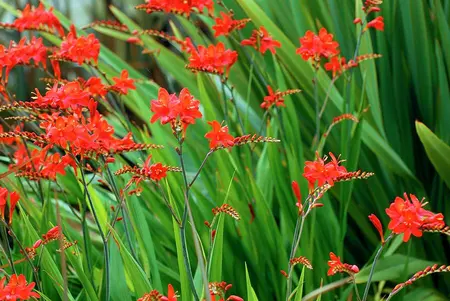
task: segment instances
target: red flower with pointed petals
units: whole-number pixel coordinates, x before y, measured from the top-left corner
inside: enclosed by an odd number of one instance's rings
[[[205,139],[206,138],[210,140],[210,149],[214,149],[218,147],[232,147],[234,144],[234,138],[233,136],[229,134],[228,126],[221,126],[221,124],[217,121],[215,120],[207,123],[212,126],[212,130],[205,135]]]
[[[151,100],[151,111],[155,113],[151,119],[151,124],[161,119],[161,124],[165,124],[169,122],[172,122],[178,119],[182,122],[185,129],[190,124],[194,124],[196,119],[201,118],[202,114],[199,110],[200,102],[192,96],[187,88],[184,88],[180,93],[179,98],[174,94],[169,94],[167,90],[161,87],[158,94],[158,100]]]
[[[171,121],[176,117],[175,108],[177,104],[178,100],[175,94],[170,95],[166,89],[160,87],[158,94],[158,100],[151,100],[151,110],[154,114],[151,119],[151,123],[158,121],[156,120],[161,120],[161,124],[165,124]]]
[[[216,24],[212,26],[212,28],[215,32],[214,36],[217,37],[222,35],[227,36],[228,36],[232,31],[237,30],[244,28],[249,19],[238,20],[234,20],[233,17],[233,13],[230,13],[220,12],[221,18],[215,18],[215,20]]]
[[[254,30],[250,38],[242,41],[240,45],[246,46],[250,46],[258,50],[258,43],[259,45],[259,51],[263,54],[268,50],[273,54],[277,53],[275,48],[280,48],[282,44],[278,41],[273,39],[273,38],[263,26],[261,26],[258,30]]]
[[[339,177],[347,173],[346,167],[340,165],[341,162],[336,159],[334,155],[330,152],[330,157],[332,158],[332,162],[325,163],[327,156],[323,159],[319,157],[318,153],[316,153],[317,160],[313,161],[306,161],[303,175],[307,180],[309,184],[309,189],[313,190],[317,181],[318,188],[326,183],[332,186],[334,185],[334,180]]]
[[[202,115],[199,109],[200,102],[192,96],[187,88],[184,88],[180,93],[179,98],[179,102],[175,110],[181,121],[185,124],[194,124],[196,119],[201,118]]]
[[[404,195],[404,199],[400,197],[396,197],[394,201],[386,211],[387,215],[392,219],[387,227],[396,234],[404,233],[403,240],[406,243],[412,235],[418,237],[422,237],[422,227],[430,225],[441,227],[445,225],[443,216],[441,213],[437,214],[427,210],[423,209],[423,205],[414,194],[410,194],[411,201],[406,193]]]
[[[225,45],[221,41],[216,45],[210,45],[206,47],[200,44],[197,49],[190,49],[190,54],[191,54],[187,68],[195,72],[199,71],[222,75],[225,74],[228,78],[229,72],[231,67],[236,63],[238,56],[237,52],[229,49],[225,49]]]
[[[333,71],[332,72],[333,77],[336,77],[336,74],[344,72],[343,71],[343,67],[344,67],[346,63],[346,59],[343,57],[333,56],[328,62],[324,64],[325,70],[329,71]]]
[[[366,28],[375,28],[375,29],[380,31],[384,31],[384,18],[381,16],[379,16],[372,20],[373,21],[368,22]]]
[[[61,44],[60,49],[56,56],[76,62],[81,65],[86,61],[92,60],[97,64],[100,51],[100,43],[93,33],[86,36],[77,37],[75,28],[72,24],[71,30]]]
[[[327,58],[339,54],[338,46],[339,48],[339,43],[333,40],[333,35],[328,33],[325,28],[320,28],[319,35],[315,35],[312,31],[307,31],[304,37],[300,38],[300,48],[297,49],[296,53],[302,56],[303,60],[308,60],[311,58],[318,60],[322,57]]]
[[[8,284],[5,286],[6,277],[3,277],[0,282],[0,300],[9,300],[13,301],[18,300],[29,300],[30,298],[34,298],[38,299],[40,298],[39,294],[33,291],[35,285],[34,281],[28,284],[26,280],[24,275],[20,274],[20,275],[13,274],[10,279]]]
[[[381,241],[381,242],[384,246],[385,241],[384,239],[384,235],[383,228],[381,222],[376,215],[372,214],[371,213],[368,218],[377,230],[379,233]]]
[[[351,265],[346,263],[342,263],[340,259],[341,258],[337,256],[332,252],[330,252],[330,259],[328,262],[329,269],[327,273],[328,277],[336,274],[337,273],[342,273],[344,272],[353,275],[359,272],[359,268],[355,265]]]
[[[6,206],[8,202],[7,201],[9,198],[9,224],[12,224],[13,218],[13,214],[18,201],[19,201],[19,196],[17,192],[9,192],[6,188],[0,187],[0,217],[5,220],[5,212]]]
[[[122,70],[121,75],[120,77],[114,77],[112,78],[115,83],[111,88],[121,94],[126,95],[128,94],[128,90],[135,90],[136,88],[135,83],[134,85],[135,80],[130,78],[127,70]]]
[[[39,29],[43,27],[47,29],[52,31],[56,30],[60,36],[64,36],[64,30],[60,22],[57,18],[53,13],[53,7],[46,11],[42,1],[37,8],[28,4],[25,7],[18,18],[13,23],[16,28],[20,32],[31,29],[32,30]]]
[[[177,296],[173,287],[171,284],[168,284],[168,293],[167,297],[165,296],[161,297],[161,301],[177,301]]]

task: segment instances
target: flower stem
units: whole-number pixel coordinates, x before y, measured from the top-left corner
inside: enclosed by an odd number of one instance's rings
[[[105,260],[105,300],[110,300],[110,262],[109,257],[108,242],[103,231],[99,220],[94,207],[93,202],[89,193],[82,165],[79,165],[82,178],[82,183],[84,187],[85,193],[89,202],[93,216],[102,240],[104,254]]]
[[[379,258],[380,257],[385,245],[393,238],[392,232],[386,239],[384,244],[381,244],[374,258],[374,259],[369,275],[365,289],[362,301],[366,301],[370,287],[376,264]]]
[[[183,140],[179,136],[179,148],[177,152],[179,156],[182,170],[183,179],[185,187],[184,193],[185,205],[182,219],[180,228],[180,232],[182,247],[183,255],[185,266],[188,276],[190,283],[191,289],[194,295],[194,298],[198,301],[200,300],[196,291],[193,277],[192,272],[190,265],[188,256],[188,252],[186,242],[186,232],[185,234],[187,220],[188,216],[191,227],[199,267],[202,274],[203,282],[205,293],[206,300],[211,301],[209,291],[208,280],[203,256],[198,239],[197,231],[195,225],[189,201],[189,195],[190,187],[187,180],[186,170],[183,155]]]
[[[317,66],[315,66],[315,69],[313,81],[314,94],[316,121],[316,128],[315,135],[313,141],[313,146],[315,146],[318,141],[320,137],[320,106],[319,101],[318,92],[317,75],[319,66],[317,62]]]

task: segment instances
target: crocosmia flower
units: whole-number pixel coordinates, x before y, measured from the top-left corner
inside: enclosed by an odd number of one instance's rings
[[[164,124],[171,122],[175,122],[178,120],[182,122],[185,129],[190,124],[194,124],[196,119],[203,117],[199,109],[200,102],[192,96],[187,88],[184,88],[180,93],[178,98],[175,94],[169,94],[167,90],[163,88],[160,88],[158,94],[158,99],[151,101],[151,110],[154,114],[151,119],[151,124],[159,120]]]
[[[384,18],[381,16],[379,16],[377,17],[371,21],[367,23],[367,27],[365,28],[375,28],[375,29],[380,31],[384,31]]]
[[[278,41],[273,39],[273,38],[263,26],[261,26],[258,30],[254,30],[250,38],[242,41],[241,45],[245,46],[249,46],[253,47],[263,54],[268,50],[273,54],[277,53],[275,48],[280,48],[282,44]],[[259,50],[258,48],[259,45]]]
[[[117,92],[121,94],[126,95],[128,94],[128,90],[135,90],[136,86],[134,84],[135,80],[130,78],[127,70],[122,70],[120,77],[113,77],[113,81],[116,83],[110,88]]]
[[[284,97],[293,94],[301,92],[301,90],[297,89],[291,89],[283,92],[277,91],[274,92],[271,86],[267,86],[267,88],[269,95],[268,95],[264,97],[264,101],[261,103],[260,107],[264,109],[270,109],[272,106],[283,107],[285,106],[284,101]]]
[[[210,45],[206,47],[200,44],[197,49],[190,48],[190,52],[189,63],[186,68],[196,72],[205,72],[222,75],[225,74],[227,77],[229,74],[230,68],[236,63],[238,56],[237,52],[229,49],[225,49],[225,45],[221,41],[216,45]]]
[[[245,27],[245,25],[251,20],[249,19],[237,20],[233,19],[233,14],[231,13],[220,12],[221,18],[215,18],[215,20],[216,24],[212,26],[212,28],[215,32],[214,36],[217,37],[222,35],[227,36],[232,32],[235,30],[239,30]]]
[[[218,147],[232,147],[234,144],[234,138],[229,132],[228,126],[222,126],[219,122],[215,120],[207,123],[212,126],[212,130],[205,135],[205,139],[206,138],[210,140],[210,149],[214,149]]]
[[[328,277],[336,274],[337,273],[347,273],[351,275],[353,275],[359,272],[359,268],[355,265],[351,265],[346,263],[342,263],[340,259],[341,258],[337,256],[332,252],[330,252],[330,259],[328,262],[329,269],[327,273]]]
[[[81,65],[86,61],[92,60],[97,64],[100,51],[100,43],[93,33],[86,36],[77,37],[76,30],[72,24],[71,29],[64,41],[61,43],[60,50],[55,57],[61,57],[77,63]]]
[[[300,48],[297,49],[296,53],[302,56],[303,59],[306,60],[313,59],[317,61],[322,57],[327,58],[339,54],[339,43],[333,40],[333,34],[328,33],[325,28],[321,28],[318,35],[309,30],[305,33],[304,37],[300,38]]]
[[[6,276],[0,280],[0,300],[9,300],[13,301],[18,300],[30,300],[30,298],[34,298],[38,299],[40,298],[39,294],[32,291],[35,285],[34,281],[28,284],[23,274],[17,275],[13,274],[10,279],[8,284],[5,285],[6,280]]]
[[[0,217],[5,220],[5,211],[8,199],[9,199],[9,224],[11,224],[12,223],[14,210],[19,200],[19,195],[15,192],[9,192],[6,188],[0,187]]]
[[[308,182],[310,191],[314,189],[316,182],[319,187],[326,183],[332,186],[334,185],[334,181],[339,177],[348,173],[345,167],[340,165],[341,161],[338,161],[335,156],[331,153],[329,153],[332,159],[329,163],[324,162],[329,158],[326,157],[323,159],[319,157],[318,153],[316,153],[316,161],[306,161],[303,175]]]
[[[345,64],[346,64],[346,60],[344,57],[334,56],[328,61],[330,62],[325,63],[324,66],[325,70],[333,72],[332,73],[333,77],[336,77],[337,74],[341,74],[343,72]]]
[[[445,225],[442,213],[436,214],[423,208],[423,204],[419,201],[415,195],[411,194],[408,196],[405,192],[404,198],[396,197],[394,201],[386,211],[391,220],[388,226],[388,228],[396,234],[403,234],[403,241],[407,242],[412,235],[418,237],[422,237],[422,227],[442,227]]]
[[[168,295],[164,296],[157,291],[158,290],[154,290],[149,293],[145,294],[140,299],[139,297],[138,301],[177,301],[177,296],[172,285],[170,283],[168,286]]]
[[[35,30],[44,29],[52,31],[56,30],[60,36],[64,36],[64,30],[60,22],[57,18],[53,13],[53,7],[46,11],[42,1],[37,8],[28,4],[25,7],[18,18],[14,21],[13,25],[16,27],[19,32],[26,30]]]

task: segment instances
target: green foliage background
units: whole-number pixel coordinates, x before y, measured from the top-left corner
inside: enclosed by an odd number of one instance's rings
[[[381,6],[386,30],[364,35],[360,53],[380,53],[383,58],[364,62],[355,70],[350,90],[346,92],[346,80],[340,78],[330,93],[330,102],[322,122],[322,133],[334,117],[344,112],[344,102],[348,99],[355,114],[369,107],[360,124],[343,123],[336,127],[326,141],[325,152],[341,153],[348,169],[372,171],[377,175],[366,181],[338,184],[324,198],[324,205],[308,220],[298,255],[309,257],[315,269],[305,271],[303,292],[307,294],[327,283],[340,280],[342,276],[326,277],[329,251],[362,268],[370,262],[380,240],[366,216],[376,213],[387,227],[388,220],[384,210],[394,198],[406,192],[427,198],[429,209],[444,213],[449,224],[450,154],[448,144],[450,140],[450,26],[450,2],[435,0],[385,1]],[[302,176],[304,161],[315,158],[311,146],[315,123],[312,82],[314,69],[294,52],[306,30],[316,31],[323,26],[336,36],[343,56],[352,58],[359,29],[352,22],[355,17],[361,17],[362,1],[254,0],[224,0],[225,5],[234,10],[237,18],[250,17],[252,21],[241,34],[247,38],[254,27],[263,25],[282,45],[276,56],[255,54],[252,49],[241,49],[233,39],[219,39],[239,51],[239,58],[230,75],[230,83],[235,87],[234,99],[247,133],[258,133],[263,123],[263,110],[258,107],[266,93],[265,84],[281,89],[300,88],[304,93],[286,98],[286,108],[274,111],[264,130],[266,135],[280,138],[283,142],[216,153],[208,163],[193,190],[192,204],[196,222],[204,247],[209,250],[208,229],[201,224],[212,219],[211,209],[225,202],[233,206],[243,217],[239,223],[226,216],[217,237],[223,241],[223,249],[214,248],[212,281],[223,280],[233,284],[233,293],[254,301],[249,280],[258,300],[284,300],[285,281],[279,270],[286,269],[296,217],[295,199],[289,186],[292,180],[298,180],[305,195],[308,188]],[[131,77],[142,79],[137,90],[123,99],[130,116],[134,133],[141,141],[164,144],[167,149],[152,152],[155,159],[170,165],[179,165],[174,147],[176,143],[166,126],[150,125],[149,100],[155,99],[159,84],[175,92],[186,86],[202,103],[205,120],[227,120],[233,134],[241,133],[235,107],[228,101],[228,114],[224,113],[224,99],[220,82],[216,77],[200,74],[194,75],[185,69],[186,59],[177,49],[157,39],[144,38],[146,48],[160,51],[156,56],[141,54],[138,47],[123,42],[130,36],[110,29],[97,29],[103,45],[99,67],[110,76],[115,76],[123,69],[129,69]],[[183,268],[178,266],[176,239],[178,232],[157,190],[148,185],[141,196],[128,198],[129,221],[137,262],[131,256],[120,226],[110,243],[112,270],[112,300],[132,300],[151,288],[166,291],[167,283],[172,283],[179,292],[186,285]],[[83,196],[81,185],[73,175],[58,179],[63,192],[54,198],[53,185],[43,184],[47,199],[44,206],[31,200],[32,191],[26,191],[30,198],[21,201],[21,219],[14,226],[27,246],[56,222],[55,204],[58,203],[69,237],[79,240],[80,254],[66,258],[73,268],[68,271],[70,300],[95,300],[95,293],[101,285],[103,264],[101,246],[95,225],[91,224],[90,247],[95,259],[95,272],[90,276],[81,248],[83,240],[78,221],[73,214]],[[209,28],[214,21],[201,15],[189,21],[178,16],[150,15],[134,10],[135,1],[84,1],[75,6],[63,1],[55,1],[54,6],[80,27],[79,15],[88,22],[99,19],[116,19],[132,28],[160,29],[182,36],[190,36],[196,44],[215,43]],[[414,272],[432,263],[449,264],[449,239],[428,234],[404,245],[397,238],[384,254],[374,278],[380,285],[373,285],[372,297],[377,301],[397,283],[405,280]],[[450,295],[448,275],[422,280],[395,300],[447,300]],[[53,282],[63,283],[59,256],[50,250],[45,252],[40,273],[49,300],[61,299],[64,291]],[[209,148],[203,136],[209,127],[202,121],[188,129],[188,175],[195,172]],[[43,87],[38,71],[18,69],[9,83],[19,99],[28,99],[33,87]],[[108,207],[115,204],[114,196],[95,180],[91,186],[97,210],[105,226],[111,214]],[[182,176],[171,175],[164,184],[177,208],[182,206]],[[330,75],[320,70],[318,77],[320,87],[319,98],[323,102],[331,80]],[[345,287],[323,295],[321,300],[347,300],[350,290]],[[141,162],[146,154],[126,154],[112,166],[114,171],[127,162]],[[119,133],[124,133],[126,127],[119,112],[111,112],[107,115]],[[10,21],[15,2],[2,0],[2,18]],[[2,32],[0,37],[3,44],[19,39],[19,34]],[[93,70],[65,66],[73,72],[85,75]],[[28,189],[12,178],[6,183],[23,191]],[[356,279],[363,284],[368,273],[364,268]],[[32,276],[29,267],[24,264],[18,270]],[[191,260],[195,268],[194,247],[190,242]],[[58,38],[42,35],[51,43],[58,43]],[[250,203],[255,209],[255,220],[251,220]],[[123,187],[127,179],[118,177],[119,186]],[[182,290],[182,300],[190,300],[189,296]],[[197,271],[196,280],[200,287],[200,275]],[[207,33],[207,38],[199,36],[201,31]],[[68,26],[70,19],[61,19]],[[232,97],[226,89],[226,99]]]

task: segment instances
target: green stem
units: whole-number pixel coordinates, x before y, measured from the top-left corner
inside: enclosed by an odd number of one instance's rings
[[[366,301],[367,297],[368,297],[368,293],[370,289],[370,286],[374,272],[376,264],[379,258],[380,257],[385,245],[391,240],[393,236],[392,233],[386,238],[385,243],[381,245],[376,254],[374,258],[374,259],[369,275],[365,289],[362,301]]]
[[[183,155],[183,143],[182,138],[179,138],[179,148],[177,151],[180,161],[185,189],[184,190],[184,200],[185,204],[180,229],[180,233],[183,255],[184,262],[189,281],[195,300],[200,301],[199,297],[196,291],[193,277],[188,255],[186,240],[186,225],[188,216],[190,222],[196,251],[198,259],[198,262],[202,275],[205,292],[205,295],[208,301],[210,301],[208,282],[205,266],[203,259],[203,257],[198,240],[197,231],[193,219],[189,201],[189,193],[190,187],[187,180],[186,170]]]
[[[82,183],[84,187],[85,192],[91,208],[92,213],[100,235],[102,240],[104,254],[105,260],[105,300],[110,300],[110,262],[109,257],[108,242],[103,231],[92,201],[87,185],[82,165],[79,165],[82,178]]]

